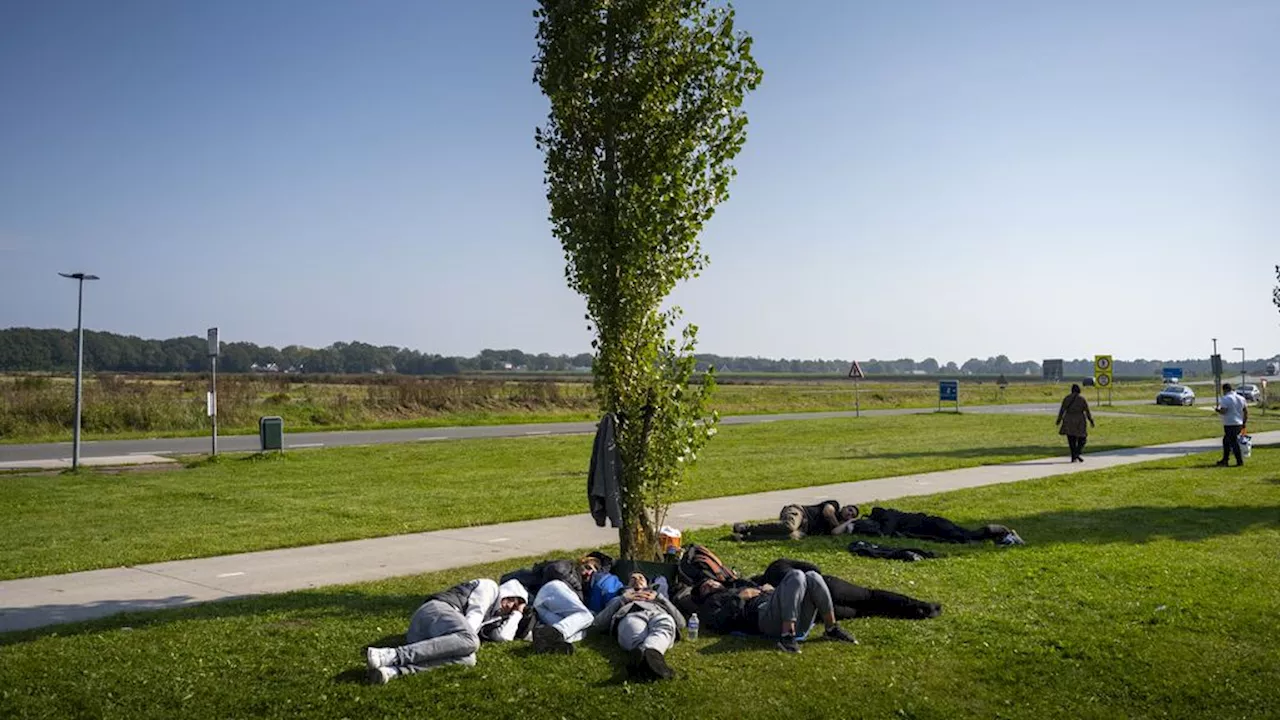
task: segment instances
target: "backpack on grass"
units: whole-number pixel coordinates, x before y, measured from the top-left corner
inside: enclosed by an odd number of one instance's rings
[[[690,586],[695,586],[706,580],[714,580],[726,584],[741,579],[741,574],[727,566],[715,553],[703,546],[696,544],[691,544],[685,550],[678,565],[678,574],[681,581]]]

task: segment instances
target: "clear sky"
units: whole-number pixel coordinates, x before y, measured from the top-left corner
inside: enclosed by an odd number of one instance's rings
[[[748,101],[749,135],[731,195],[704,234],[710,269],[673,295],[701,330],[699,350],[727,355],[963,360],[1004,353],[1017,360],[1110,353],[1131,359],[1206,356],[1212,336],[1257,358],[1280,352],[1280,315],[1268,301],[1280,252],[1280,3],[1270,0],[1116,2],[747,0],[738,3],[739,27],[753,33],[765,83]],[[86,326],[148,337],[196,334],[218,324],[225,340],[318,346],[350,339],[466,356],[488,346],[571,354],[590,349],[581,300],[564,286],[561,247],[550,233],[533,130],[546,115],[546,102],[532,82],[533,3],[520,1],[314,0],[139,1],[6,0],[0,3],[0,326],[74,327],[75,287],[57,271],[88,271],[104,278],[88,288]]]

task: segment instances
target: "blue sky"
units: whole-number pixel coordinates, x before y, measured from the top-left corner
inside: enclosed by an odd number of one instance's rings
[[[748,101],[749,135],[731,195],[703,235],[711,266],[672,297],[701,328],[700,350],[729,355],[967,359],[1004,353],[1018,360],[1091,355],[1174,358],[1208,355],[1211,337],[1259,357],[1280,352],[1280,316],[1268,301],[1280,252],[1279,2],[1238,2],[754,1],[737,2],[739,27],[753,33],[765,83]],[[545,116],[546,102],[532,83],[533,3],[291,0],[218,2],[0,2],[0,326],[72,327],[75,288],[56,272],[82,270],[104,277],[88,289],[87,326],[149,337],[195,334],[219,324],[225,339],[280,345],[356,340],[469,356],[488,346],[571,354],[589,349],[582,300],[564,286],[561,248],[550,232],[533,129]]]

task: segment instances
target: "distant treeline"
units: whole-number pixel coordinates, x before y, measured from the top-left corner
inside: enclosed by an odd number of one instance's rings
[[[294,345],[278,348],[243,342],[222,343],[218,370],[226,372],[295,372],[335,374],[397,373],[411,375],[454,375],[477,372],[508,371],[589,371],[592,361],[591,354],[564,355],[534,354],[515,349],[499,350],[485,349],[474,357],[444,356],[399,347],[340,342],[318,349]],[[197,336],[157,340],[101,332],[85,331],[85,367],[96,372],[180,373],[208,371],[207,340]],[[58,329],[9,328],[0,331],[0,371],[67,371],[75,367],[75,333]],[[1005,354],[985,359],[972,358],[959,365],[954,362],[941,363],[934,358],[860,361],[860,366],[866,375],[972,375],[1041,376],[1041,363],[1033,361],[1013,362]],[[731,357],[699,353],[699,370],[713,366],[723,372],[845,375],[851,362],[843,359],[814,360]],[[1115,374],[1122,377],[1158,377],[1165,366],[1181,367],[1186,376],[1208,376],[1211,372],[1209,359],[1167,361],[1153,360],[1115,361]],[[1091,376],[1092,359],[1073,359],[1063,365],[1066,378]],[[1227,374],[1239,367],[1227,362]]]

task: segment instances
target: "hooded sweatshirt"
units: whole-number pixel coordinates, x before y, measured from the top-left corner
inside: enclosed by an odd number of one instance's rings
[[[528,604],[528,592],[518,580],[509,580],[500,586],[491,579],[482,578],[463,583],[431,596],[429,600],[444,602],[462,613],[468,626],[482,639],[497,642],[505,642],[514,639],[517,627],[522,617],[522,611],[514,611],[505,617],[501,615],[500,601],[505,598],[518,598]]]

